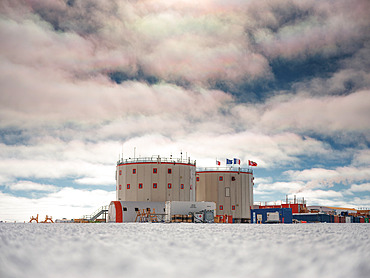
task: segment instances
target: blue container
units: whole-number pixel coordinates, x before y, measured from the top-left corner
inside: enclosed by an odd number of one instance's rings
[[[329,215],[330,217],[330,223],[334,223],[334,215]]]
[[[298,214],[293,214],[293,219],[295,219],[299,221],[305,221],[309,223],[313,223],[320,222],[319,214],[317,213],[300,213]]]
[[[295,219],[299,221],[305,221],[309,223],[315,223],[319,222],[324,223],[333,223],[334,221],[334,216],[322,213],[296,213],[298,214],[293,214],[293,219]]]
[[[319,214],[319,222],[326,223],[331,223],[330,220],[330,215],[326,214]]]
[[[262,215],[262,223],[284,223],[291,224],[292,222],[292,209],[290,208],[266,208],[262,209],[252,209],[251,211],[252,219],[252,223],[257,223],[257,215]],[[267,213],[274,213],[276,212],[280,213],[279,214],[279,218],[278,222],[268,222],[267,215]]]

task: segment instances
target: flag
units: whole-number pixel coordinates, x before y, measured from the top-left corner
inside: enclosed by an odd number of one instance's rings
[[[230,159],[226,159],[226,164],[232,164],[234,162]]]
[[[248,160],[249,166],[257,166],[257,163],[250,160]]]
[[[240,159],[234,158],[234,164],[240,164]]]
[[[220,166],[221,164],[221,162],[217,160],[216,161],[216,165]]]

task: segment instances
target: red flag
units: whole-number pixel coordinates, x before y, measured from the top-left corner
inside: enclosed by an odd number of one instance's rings
[[[257,163],[250,160],[248,160],[249,166],[257,166]]]
[[[221,162],[217,160],[216,161],[216,165],[220,166],[221,164]]]

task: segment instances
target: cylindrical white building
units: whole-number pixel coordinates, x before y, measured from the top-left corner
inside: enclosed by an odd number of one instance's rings
[[[199,201],[215,202],[217,205],[216,210],[216,214],[221,216],[225,215],[232,216],[235,222],[243,222],[241,223],[249,222],[251,218],[250,208],[253,203],[253,173],[251,169],[231,168],[233,169],[227,168],[223,169],[219,168],[206,168],[202,169],[198,169],[196,175],[196,200]]]
[[[148,158],[139,158],[119,160],[116,167],[116,201],[135,201],[154,202],[177,201],[195,201],[195,179],[196,163],[189,158],[185,160],[181,159],[167,158],[158,157]]]

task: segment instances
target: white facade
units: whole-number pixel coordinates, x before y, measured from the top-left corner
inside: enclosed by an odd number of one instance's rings
[[[153,214],[157,214],[159,219],[164,219],[165,215],[165,202],[137,202],[125,201],[127,202],[121,201],[112,201],[108,208],[108,217],[107,222],[112,223],[135,222],[135,221],[139,222],[138,212],[142,213],[144,210]]]
[[[161,222],[170,222],[173,215],[188,215],[191,213],[197,213],[206,210],[215,212],[216,208],[216,204],[212,202],[200,202],[178,201],[156,202],[143,202],[121,201],[112,201],[108,208],[108,217],[107,222],[112,223],[140,222],[140,215],[147,213],[145,221],[151,221],[150,216],[157,221]]]
[[[191,213],[197,213],[205,210],[208,211],[213,211],[215,216],[216,210],[216,204],[213,202],[193,202],[173,201],[167,201],[165,204],[166,219],[165,217],[166,222],[170,222],[173,215],[188,215]]]

